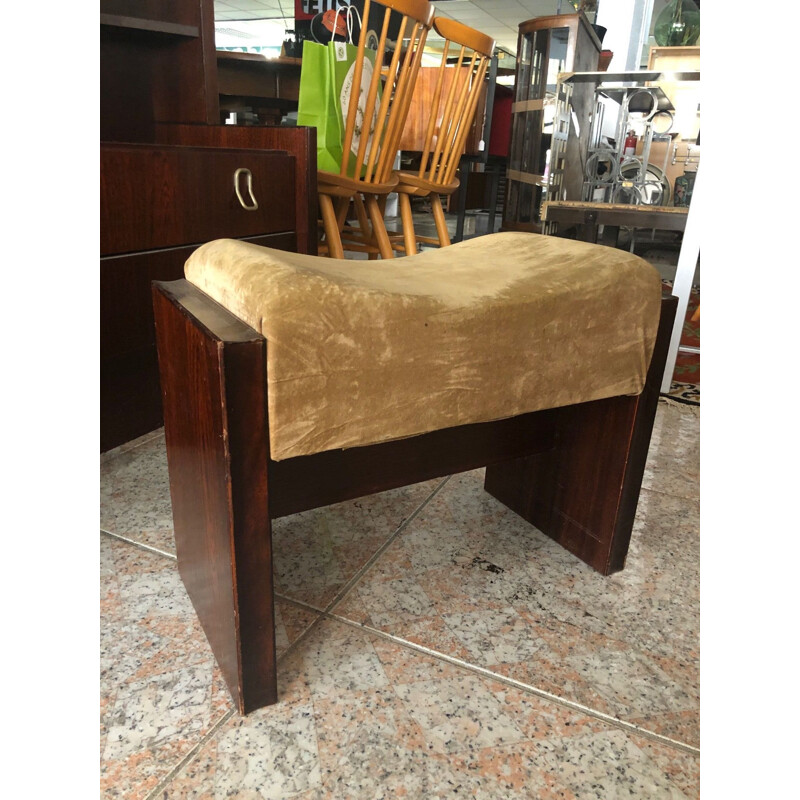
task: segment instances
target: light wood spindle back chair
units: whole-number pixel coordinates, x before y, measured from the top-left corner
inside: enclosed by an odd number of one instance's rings
[[[347,248],[377,252],[384,258],[392,258],[394,254],[383,220],[385,197],[396,188],[397,178],[393,173],[394,162],[426,40],[433,19],[434,7],[426,0],[365,0],[363,8],[344,136],[342,164],[338,174],[318,170],[318,194],[324,234],[320,252],[335,258],[344,258],[341,232],[344,228],[351,201],[355,201],[362,232],[361,242]],[[371,10],[373,19],[380,17],[380,24],[374,32],[378,37],[374,67],[363,104],[363,128],[368,129],[374,120],[373,135],[361,135],[356,120],[363,73]],[[391,16],[394,10],[400,17],[396,41],[390,39],[390,20],[396,25],[397,16]],[[383,14],[374,14],[376,6]],[[354,168],[351,154],[356,157]],[[371,247],[366,240],[376,242]]]
[[[433,27],[445,40],[436,78],[433,101],[423,147],[420,167],[417,172],[397,172],[398,182],[397,188],[403,231],[403,245],[398,240],[394,246],[408,254],[416,254],[419,243],[451,245],[440,196],[452,194],[460,185],[456,173],[477,108],[480,94],[495,45],[494,40],[476,30],[449,18],[435,17]],[[437,238],[419,236],[415,234],[410,198],[412,196],[429,198],[437,232]]]

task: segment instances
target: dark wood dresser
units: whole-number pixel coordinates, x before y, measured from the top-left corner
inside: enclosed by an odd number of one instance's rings
[[[299,242],[296,221],[297,157],[283,151],[127,143],[101,143],[101,258],[100,262],[101,316],[101,450],[109,449],[160,426],[162,420],[151,294],[151,281],[183,278],[183,264],[196,246],[215,238],[239,238],[279,249],[308,251],[308,241]]]
[[[155,429],[163,423],[151,295],[151,281],[181,279],[186,258],[200,245],[215,238],[236,238],[286,250],[316,253],[316,130],[308,128],[222,125],[220,117],[212,0],[101,0],[101,180],[100,312],[101,338],[101,451],[108,450]]]

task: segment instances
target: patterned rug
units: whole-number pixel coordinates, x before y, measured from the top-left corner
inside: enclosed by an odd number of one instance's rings
[[[669,392],[661,395],[676,401],[693,405],[700,405],[700,355],[695,353],[689,353],[678,351],[673,379]],[[699,313],[696,319],[692,319],[700,306],[700,290],[698,286],[692,286],[680,344],[700,348],[700,326]],[[671,292],[672,288],[672,281],[662,280],[665,290]]]

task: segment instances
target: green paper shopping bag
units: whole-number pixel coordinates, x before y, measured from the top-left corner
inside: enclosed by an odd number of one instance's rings
[[[305,40],[303,44],[303,50],[299,91],[297,125],[309,126],[317,128],[317,159],[318,169],[335,173],[339,172],[342,159],[342,142],[344,133],[341,124],[341,113],[337,106],[337,95],[333,83],[333,73],[327,45],[320,44]]]
[[[375,58],[375,51],[365,48],[356,110],[354,131],[348,157],[347,176],[354,177],[356,169],[357,154],[363,137],[368,136],[362,163],[368,163],[371,146],[377,147],[376,124],[381,98],[380,83],[371,113],[365,114],[370,85],[373,77]],[[358,48],[352,44],[341,42],[331,42],[328,46],[328,53],[331,63],[332,82],[336,93],[336,105],[343,145],[345,134],[355,71]],[[361,176],[366,171],[362,167]]]
[[[324,45],[306,40],[304,44],[299,92],[297,124],[317,127],[318,170],[340,173],[351,89],[354,76],[358,48],[349,42],[331,41]],[[363,62],[355,129],[349,154],[347,174],[354,177],[356,157],[365,128],[372,142],[380,99],[379,90],[368,125],[365,124],[365,107],[374,68],[375,52],[367,48]],[[352,40],[352,9],[339,9],[347,13],[348,38]]]

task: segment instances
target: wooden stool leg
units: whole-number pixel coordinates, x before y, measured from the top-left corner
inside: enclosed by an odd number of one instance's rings
[[[325,194],[319,194],[319,204],[324,226],[328,251],[328,255],[333,258],[344,259],[344,253],[340,236],[337,217],[331,197]]]
[[[658,337],[644,390],[639,396],[623,396],[565,407],[559,410],[555,430],[556,445],[551,451],[487,466],[484,489],[575,555],[605,575],[623,570],[631,535],[675,312],[674,298],[666,298],[662,303]]]
[[[381,257],[385,259],[394,258],[394,254],[384,221],[377,198],[373,195],[366,195],[365,198],[367,210],[372,224],[372,228]]]
[[[415,255],[418,251],[411,205],[409,195],[405,193],[399,193],[399,204],[401,216],[406,255]]]
[[[187,292],[197,292],[187,282],[175,282],[189,288],[169,289],[157,284],[153,296],[173,515],[179,572],[240,714],[277,701],[271,530],[267,499],[268,436],[266,410],[266,340],[243,323],[239,327],[210,297],[192,305],[190,313],[177,307]]]
[[[451,242],[442,205],[440,196],[434,193],[430,197],[432,210],[436,227],[440,247],[449,246]]]

